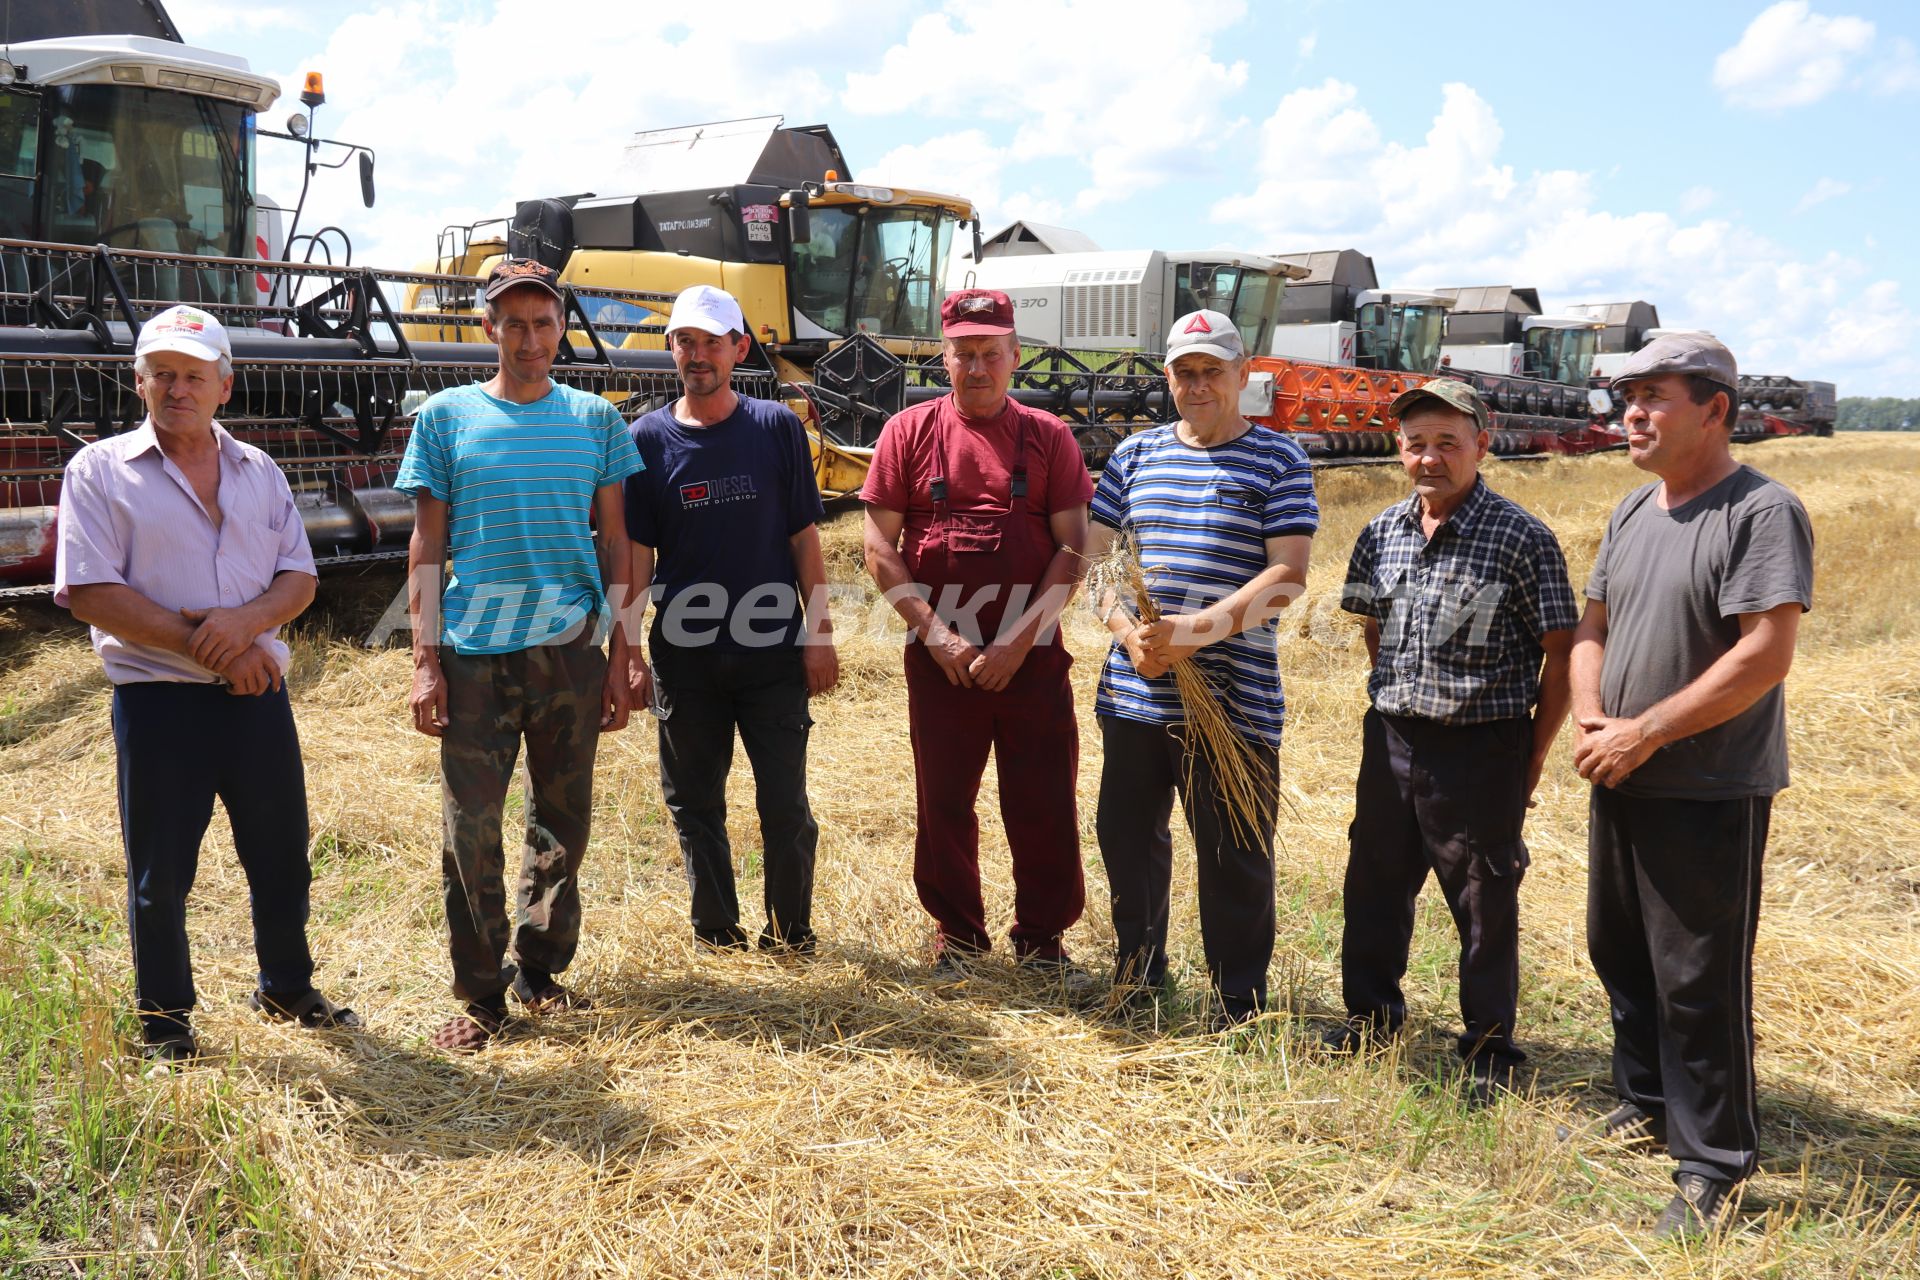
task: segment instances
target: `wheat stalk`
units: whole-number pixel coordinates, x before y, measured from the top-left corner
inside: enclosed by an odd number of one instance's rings
[[[1264,829],[1272,823],[1277,797],[1277,779],[1268,774],[1257,746],[1234,725],[1224,699],[1199,663],[1188,657],[1174,662],[1170,671],[1181,706],[1188,749],[1184,761],[1188,789],[1203,785],[1198,764],[1204,759],[1212,775],[1212,788],[1225,810],[1234,841],[1248,848],[1262,845]],[[1130,603],[1143,623],[1158,621],[1163,616],[1149,589],[1151,570],[1141,564],[1132,534],[1123,532],[1100,558],[1090,561],[1086,579],[1092,601]]]

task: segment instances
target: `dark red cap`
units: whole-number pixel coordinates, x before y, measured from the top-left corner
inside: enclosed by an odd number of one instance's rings
[[[1007,294],[996,290],[971,289],[950,293],[944,300],[941,311],[942,333],[949,338],[979,335],[1006,335],[1015,332],[1013,305]]]

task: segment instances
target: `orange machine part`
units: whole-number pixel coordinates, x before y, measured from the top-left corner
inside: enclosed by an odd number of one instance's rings
[[[1386,410],[1398,394],[1429,381],[1429,376],[1323,364],[1278,357],[1254,357],[1249,364],[1253,371],[1271,373],[1275,380],[1273,412],[1253,420],[1281,430],[1321,432],[1356,432],[1394,429]]]

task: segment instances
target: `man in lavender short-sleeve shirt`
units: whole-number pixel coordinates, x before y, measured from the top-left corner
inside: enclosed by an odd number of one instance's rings
[[[194,308],[176,305],[146,321],[136,345],[135,384],[150,413],[136,430],[94,442],[78,452],[67,466],[60,500],[54,600],[89,625],[114,690],[112,710],[137,1002],[148,1054],[164,1060],[191,1058],[199,1051],[188,1020],[195,1001],[185,926],[185,905],[216,796],[226,808],[250,893],[259,976],[251,1004],[269,1017],[321,1028],[357,1027],[358,1018],[315,991],[305,931],[310,876],[303,766],[284,678],[290,654],[278,630],[307,607],[315,592],[314,561],[287,482],[271,457],[231,436],[212,416],[232,392],[231,347],[219,320]]]

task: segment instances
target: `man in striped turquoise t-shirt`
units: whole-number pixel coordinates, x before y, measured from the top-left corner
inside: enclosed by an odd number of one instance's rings
[[[1276,923],[1272,853],[1283,708],[1274,618],[1304,587],[1311,542],[1320,518],[1305,452],[1284,436],[1249,424],[1238,411],[1249,368],[1240,335],[1226,315],[1205,309],[1176,320],[1167,342],[1167,371],[1179,421],[1130,436],[1113,453],[1092,499],[1088,555],[1098,560],[1120,535],[1130,537],[1161,619],[1147,623],[1133,615],[1133,602],[1108,595],[1094,603],[1115,638],[1099,680],[1096,705],[1105,750],[1096,829],[1110,884],[1117,945],[1116,984],[1129,1002],[1149,1000],[1165,979],[1172,854],[1169,818],[1177,794],[1198,850],[1197,882],[1204,949],[1223,1027],[1253,1017],[1263,1008]],[[1183,659],[1198,667],[1247,746],[1243,759],[1254,764],[1262,812],[1236,819],[1219,792],[1212,761],[1192,743],[1172,670]]]
[[[642,466],[621,417],[604,399],[554,382],[548,374],[564,330],[562,298],[551,268],[510,257],[495,267],[484,290],[486,334],[499,348],[499,373],[486,384],[447,389],[430,398],[418,413],[396,486],[417,496],[408,585],[415,672],[410,702],[415,729],[441,740],[444,801],[443,890],[450,931],[454,992],[466,1009],[437,1032],[432,1043],[455,1052],[481,1049],[502,1028],[508,987],[535,1013],[580,1006],[585,1002],[554,979],[573,959],[581,923],[578,872],[588,838],[593,765],[599,732],[622,729],[629,713],[627,638],[619,616],[627,604],[630,561],[621,483]],[[525,839],[510,925],[503,880],[502,808],[524,738],[527,771]],[[612,595],[609,654],[598,649],[594,633]],[[451,551],[451,571],[443,590],[439,579]]]

